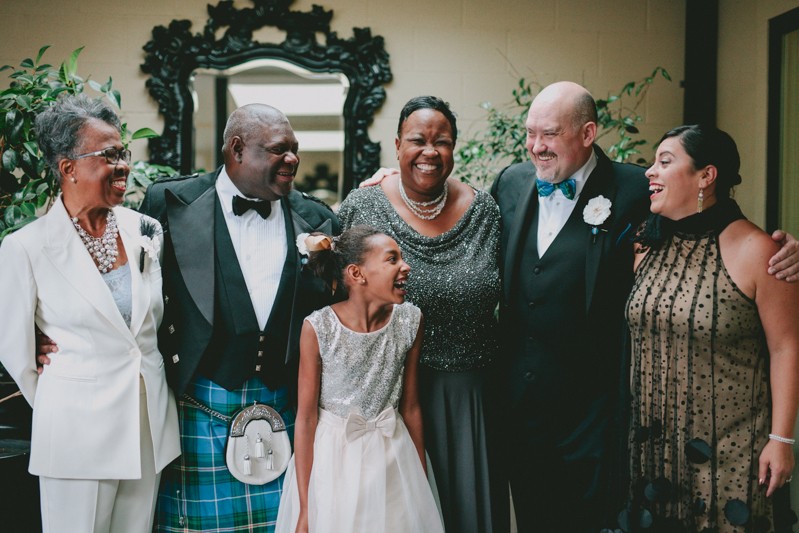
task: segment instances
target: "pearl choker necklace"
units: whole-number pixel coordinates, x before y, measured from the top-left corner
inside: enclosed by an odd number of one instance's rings
[[[410,199],[407,195],[400,178],[398,181],[400,195],[404,203],[413,214],[419,218],[425,220],[431,220],[437,217],[445,207],[448,195],[448,182],[444,181],[444,187],[442,193],[436,198],[430,201],[418,202]]]
[[[109,210],[106,219],[106,226],[102,236],[98,238],[94,237],[84,230],[80,225],[77,217],[70,218],[84,245],[97,264],[98,270],[102,273],[106,273],[110,271],[116,261],[119,254],[118,250],[117,239],[119,232],[115,216],[113,211]]]

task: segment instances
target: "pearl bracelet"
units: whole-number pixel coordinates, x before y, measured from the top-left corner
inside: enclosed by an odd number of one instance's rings
[[[797,441],[793,438],[787,438],[779,436],[775,434],[770,434],[768,435],[769,439],[777,441],[783,443],[793,445]]]

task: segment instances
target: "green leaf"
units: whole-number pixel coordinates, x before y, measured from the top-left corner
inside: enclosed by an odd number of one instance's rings
[[[23,218],[22,212],[19,206],[13,205],[6,209],[5,213],[3,218],[5,223],[8,227],[12,227],[19,223]]]
[[[24,148],[34,157],[39,157],[38,145],[37,142],[33,141],[28,141],[23,143]]]
[[[101,86],[100,91],[104,93],[106,93],[111,90],[112,84],[112,79],[113,78],[109,77],[108,81],[104,84]]]
[[[132,134],[131,139],[134,140],[148,138],[155,138],[160,136],[160,134],[150,128],[144,127],[146,128],[141,128],[137,130]]]
[[[32,68],[34,67],[34,63],[32,59],[28,58],[25,58],[19,65],[25,68]]]
[[[108,93],[111,98],[112,96],[112,101],[116,104],[117,108],[121,108],[121,95],[119,91],[117,90],[113,90]]]
[[[66,62],[66,69],[65,71],[68,77],[71,78],[76,75],[77,71],[77,66],[78,56],[85,47],[80,47],[72,52],[69,58]]]
[[[8,148],[2,155],[2,166],[4,170],[11,172],[17,168],[18,158],[17,154],[12,148]]]
[[[25,110],[31,110],[31,97],[28,95],[21,95],[16,98],[17,105],[21,108]]]
[[[45,46],[41,47],[36,57],[36,64],[38,64],[43,56],[47,49],[49,49],[51,45],[43,45]]]
[[[26,217],[31,217],[35,216],[36,209],[35,205],[29,202],[25,202],[21,204],[20,209],[21,213]]]
[[[94,80],[89,80],[88,83],[92,89],[98,92],[102,92],[102,87],[100,83]]]

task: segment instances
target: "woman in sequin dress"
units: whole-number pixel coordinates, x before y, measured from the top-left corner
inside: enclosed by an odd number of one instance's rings
[[[298,413],[295,424],[295,454],[288,469],[276,527],[277,533],[336,533],[443,532],[441,519],[425,475],[422,424],[417,392],[417,372],[423,329],[420,309],[403,301],[409,268],[394,240],[369,226],[355,226],[334,240],[324,235],[314,235],[304,240],[310,252],[308,266],[324,279],[333,290],[345,286],[348,299],[310,314],[303,323],[300,344]]]
[[[640,250],[636,258],[636,281],[628,301],[627,313],[633,350],[631,443],[631,506],[621,516],[627,526],[660,527],[666,531],[779,532],[786,521],[773,495],[790,479],[794,463],[792,444],[799,390],[799,286],[775,280],[763,267],[778,248],[768,235],[746,220],[729,194],[731,187],[740,182],[738,153],[734,141],[723,131],[697,126],[682,126],[667,133],[658,148],[656,161],[646,174],[650,181],[652,215],[638,236]]]
[[[497,351],[497,326],[494,314],[500,291],[498,265],[499,211],[490,195],[448,177],[453,169],[453,154],[457,130],[455,118],[446,103],[436,97],[418,97],[410,100],[401,111],[396,142],[400,172],[384,178],[379,185],[351,191],[338,212],[343,228],[358,224],[368,224],[378,228],[397,241],[413,271],[407,285],[408,300],[422,309],[426,323],[420,363],[420,397],[424,422],[426,446],[435,474],[446,530],[461,533],[492,531],[491,503],[507,506],[507,484],[496,478],[497,470],[489,471],[491,424],[496,418],[490,415],[489,373]],[[503,511],[496,517],[507,520]]]

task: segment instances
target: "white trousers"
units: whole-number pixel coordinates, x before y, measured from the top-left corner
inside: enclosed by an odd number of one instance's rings
[[[152,529],[160,472],[156,474],[150,426],[147,410],[145,385],[143,379],[140,384],[140,441],[142,478],[127,480],[93,480],[40,477],[41,508],[43,533],[149,533]]]

